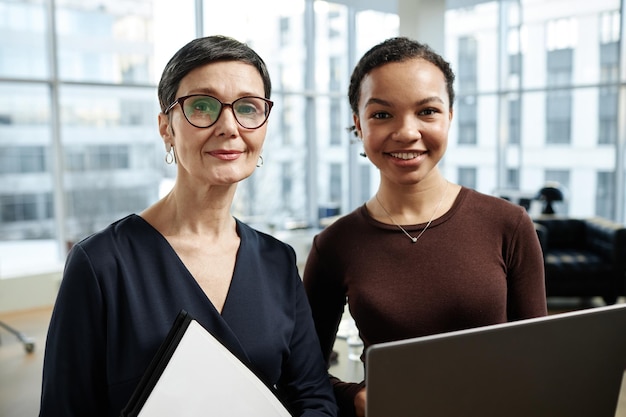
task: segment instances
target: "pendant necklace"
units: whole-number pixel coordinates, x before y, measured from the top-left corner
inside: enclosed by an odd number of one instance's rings
[[[442,194],[442,196],[433,213],[431,217],[422,231],[415,237],[411,235],[399,224],[395,221],[391,215],[384,206],[383,206],[378,197],[378,193],[375,194],[375,197],[378,203],[383,210],[391,221],[395,225],[414,243],[421,237],[431,224],[437,212],[441,206],[445,197],[449,183],[450,182],[446,181],[446,185]]]

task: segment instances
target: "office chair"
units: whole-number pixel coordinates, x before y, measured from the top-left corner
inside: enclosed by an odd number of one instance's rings
[[[33,353],[35,346],[34,340],[3,322],[0,320],[0,326],[17,337],[23,344],[24,348],[27,353]]]

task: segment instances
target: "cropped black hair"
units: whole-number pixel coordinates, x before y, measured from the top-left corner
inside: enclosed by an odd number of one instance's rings
[[[213,62],[224,61],[237,61],[247,63],[255,67],[259,72],[263,81],[265,98],[269,99],[271,92],[271,80],[265,63],[261,57],[249,46],[230,37],[215,35],[192,40],[175,53],[166,65],[158,86],[158,98],[162,112],[174,101],[181,81],[188,73],[197,68]]]
[[[446,81],[447,92],[449,97],[450,107],[452,110],[455,96],[453,85],[455,76],[448,62],[440,55],[427,45],[405,37],[395,37],[386,40],[373,47],[363,55],[353,70],[350,81],[348,96],[353,114],[358,114],[358,103],[360,95],[361,84],[365,76],[374,69],[388,63],[397,62],[402,62],[410,59],[419,58],[423,59],[437,66],[442,72]]]

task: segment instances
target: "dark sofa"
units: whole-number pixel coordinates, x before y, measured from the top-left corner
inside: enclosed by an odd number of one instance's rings
[[[601,218],[577,219],[546,216],[533,219],[544,254],[546,292],[548,297],[602,297],[607,304],[614,304],[619,296],[625,295],[626,269],[626,226]]]

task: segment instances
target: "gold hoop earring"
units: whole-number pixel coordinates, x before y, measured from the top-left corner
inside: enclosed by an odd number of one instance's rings
[[[259,160],[256,165],[256,167],[262,167],[264,163],[264,161],[262,155],[259,155]]]

